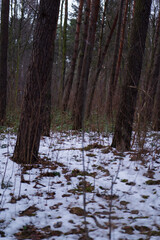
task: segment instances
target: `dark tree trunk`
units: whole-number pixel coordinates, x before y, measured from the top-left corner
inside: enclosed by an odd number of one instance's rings
[[[89,22],[90,10],[91,0],[87,0],[86,2],[85,11],[85,17],[84,24],[83,37],[82,42],[80,48],[79,56],[78,58],[78,62],[76,78],[76,82],[75,91],[73,99],[72,109],[73,117],[73,119],[75,114],[76,100],[78,92],[79,85],[81,76],[83,62],[85,49],[87,40],[88,32]]]
[[[145,105],[146,103],[145,112],[145,121],[148,121],[148,123],[151,119],[152,113],[154,102],[154,100],[156,93],[157,88],[158,80],[160,73],[160,33],[156,42],[156,50],[154,54],[154,59],[152,59],[153,63],[152,66],[152,70],[150,74],[150,76],[148,82],[148,89],[147,93],[148,93],[146,96],[146,100]]]
[[[120,4],[119,15],[117,30],[115,45],[113,60],[112,66],[110,79],[109,84],[108,94],[106,102],[106,108],[107,118],[110,119],[112,118],[112,107],[113,97],[116,85],[115,80],[116,67],[118,58],[118,54],[120,42],[120,37],[122,21],[123,10],[124,0],[121,0]]]
[[[47,0],[41,0],[40,3],[38,15],[37,22],[34,34],[33,48],[32,53],[30,65],[28,70],[27,79],[27,84],[23,103],[21,116],[17,139],[16,146],[14,151],[13,160],[19,163],[32,163],[38,159],[38,153],[43,124],[44,111],[44,107],[43,103],[48,89],[48,85],[51,81],[51,77],[53,57],[53,50],[57,24],[59,9],[60,0],[53,1]]]
[[[4,123],[6,117],[6,113],[7,95],[7,61],[8,43],[8,31],[9,13],[9,0],[2,0],[1,19],[1,44],[0,63],[0,125]]]
[[[154,106],[152,116],[152,126],[154,131],[160,131],[160,76],[159,74],[158,86],[157,84],[157,89],[154,102]]]
[[[62,106],[62,101],[64,90],[65,81],[66,65],[66,60],[67,44],[67,30],[68,14],[68,0],[65,0],[65,14],[64,18],[63,35],[63,40],[62,57],[62,72],[60,84],[60,88],[59,99],[60,106]]]
[[[92,58],[92,56],[94,45],[95,36],[96,30],[96,26],[99,10],[100,4],[100,0],[92,0],[91,9],[90,24],[89,22],[88,36],[85,51],[83,62],[82,72],[79,86],[77,98],[76,103],[74,119],[73,118],[74,122],[73,129],[78,130],[82,128],[84,114],[84,110],[86,95],[89,72]]]
[[[64,91],[62,103],[62,107],[63,111],[66,111],[68,103],[71,90],[74,76],[76,64],[78,55],[79,41],[80,30],[82,17],[82,12],[83,8],[84,0],[80,0],[79,7],[76,30],[75,41],[74,50],[71,63],[71,67],[70,71],[66,80],[66,85]]]
[[[92,103],[94,95],[98,80],[102,67],[104,63],[105,58],[110,44],[114,31],[115,30],[118,18],[118,12],[115,18],[112,26],[110,32],[109,36],[108,36],[106,44],[98,62],[96,71],[94,76],[93,77],[92,83],[91,92],[88,98],[88,102],[86,110],[86,118],[88,119],[90,115],[91,111]]]
[[[138,88],[140,77],[145,46],[145,43],[147,32],[149,20],[151,5],[151,0],[145,1],[147,0],[136,0],[135,5],[135,10],[132,28],[131,33],[131,38],[129,51],[128,56],[128,60],[126,68],[126,74],[123,82],[121,99],[116,119],[115,130],[114,137],[113,138],[112,147],[115,147],[120,150],[129,150],[131,138],[133,121],[134,117],[135,110],[137,97]]]
[[[121,28],[121,34],[120,43],[118,57],[116,69],[114,82],[114,86],[116,87],[118,80],[120,69],[121,62],[123,49],[124,42],[125,32],[126,25],[127,19],[128,8],[128,4],[129,0],[126,0],[125,8],[124,12],[124,16],[123,21]],[[115,95],[115,94],[116,93],[112,94]],[[115,88],[114,91],[115,93]]]

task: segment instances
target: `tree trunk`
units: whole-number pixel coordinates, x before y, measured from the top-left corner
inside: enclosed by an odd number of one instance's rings
[[[90,24],[89,22],[88,36],[85,51],[83,63],[82,72],[78,92],[76,104],[74,119],[73,118],[74,122],[73,129],[78,130],[82,128],[83,123],[84,111],[86,95],[89,72],[92,58],[92,56],[94,45],[95,36],[96,30],[96,26],[99,10],[100,4],[100,0],[92,0],[91,9]]]
[[[77,97],[79,86],[81,75],[83,62],[85,49],[86,47],[87,38],[88,34],[89,20],[90,14],[90,10],[91,0],[87,0],[86,2],[85,13],[84,28],[83,33],[83,37],[82,42],[80,47],[80,51],[78,59],[78,64],[76,78],[76,83],[74,97],[73,96],[72,113],[74,119],[75,111]]]
[[[155,40],[154,46],[152,54],[151,59],[150,71],[149,71],[147,79],[147,84],[146,82],[148,88],[147,90],[147,94],[145,98],[145,109],[144,120],[148,122],[151,120],[153,107],[154,105],[154,100],[156,93],[158,81],[159,76],[160,72],[160,33],[159,35],[160,27],[160,14],[159,17],[157,28],[158,31],[156,31]]]
[[[154,131],[160,131],[160,76],[159,74],[158,86],[157,84],[157,89],[155,97],[154,106],[152,116],[152,126]]]
[[[120,42],[119,51],[117,63],[115,75],[114,84],[116,87],[118,80],[119,74],[121,62],[123,49],[124,42],[125,32],[127,18],[128,8],[128,4],[129,0],[126,0],[126,3],[125,8],[123,21],[121,29],[121,35]],[[115,92],[115,89],[114,90]]]
[[[8,43],[8,31],[9,13],[9,0],[2,0],[1,19],[1,45],[0,64],[0,125],[3,125],[6,117],[6,113],[7,95],[7,61]]]
[[[77,21],[76,29],[75,40],[74,50],[71,62],[71,67],[70,71],[66,80],[66,85],[64,91],[62,103],[62,107],[63,111],[66,111],[68,103],[71,90],[74,76],[76,64],[78,55],[79,41],[80,30],[82,17],[82,12],[83,8],[84,0],[80,0]]]
[[[41,0],[40,3],[36,26],[34,34],[33,47],[30,65],[28,70],[27,79],[27,84],[23,103],[21,116],[17,139],[13,157],[13,160],[19,163],[31,163],[37,160],[41,134],[42,133],[43,117],[44,109],[43,104],[46,93],[48,89],[48,84],[51,80],[52,67],[53,59],[53,50],[57,24],[59,9],[60,0],[53,1],[47,0]]]
[[[111,75],[109,83],[109,87],[107,99],[106,104],[106,108],[107,118],[110,120],[112,117],[112,107],[113,97],[116,85],[115,80],[116,67],[118,58],[118,54],[120,42],[120,36],[122,21],[123,10],[124,0],[121,0],[120,4],[119,15],[117,30],[115,46],[114,53],[113,62],[112,66]]]
[[[128,56],[128,60],[126,68],[126,73],[123,84],[122,91],[121,99],[116,119],[115,130],[113,139],[112,146],[122,151],[129,150],[131,138],[133,121],[134,117],[138,88],[140,77],[145,46],[145,43],[147,32],[149,20],[151,5],[152,0],[136,0],[135,5],[135,11],[134,15],[132,28],[131,33],[131,39],[129,51]]]
[[[66,59],[67,43],[67,30],[68,14],[68,0],[65,0],[65,14],[64,18],[63,35],[63,40],[62,57],[62,72],[60,84],[60,88],[59,101],[61,107],[62,105],[62,99],[64,91],[65,78],[66,68]]]
[[[112,35],[113,37],[114,30],[115,30],[118,18],[118,12],[115,18],[111,29],[110,32],[109,36],[108,36],[106,44],[103,51],[101,55],[101,57],[98,62],[97,68],[94,76],[93,76],[91,92],[89,98],[88,97],[88,102],[86,110],[86,118],[88,119],[90,115],[91,111],[92,103],[94,95],[94,94],[98,80],[103,64],[109,47],[109,45],[111,41]]]

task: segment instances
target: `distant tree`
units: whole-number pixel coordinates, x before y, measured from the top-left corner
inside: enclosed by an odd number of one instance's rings
[[[63,96],[63,101],[62,103],[64,112],[66,110],[68,103],[71,90],[74,76],[76,65],[78,54],[79,43],[80,37],[80,30],[82,18],[82,12],[83,8],[84,0],[80,0],[79,7],[78,15],[77,20],[76,28],[75,39],[74,50],[71,62],[71,68],[67,77],[66,82],[66,83]]]
[[[130,43],[127,62],[123,84],[122,89],[122,93],[118,111],[116,119],[115,130],[112,145],[112,147],[115,147],[120,150],[129,150],[131,138],[133,122],[136,104],[138,88],[141,72],[143,58],[145,47],[145,43],[147,32],[149,20],[151,6],[152,0],[135,0],[135,10],[134,14],[130,39]]]
[[[160,75],[159,75],[157,87],[156,93],[155,97],[153,110],[152,113],[152,126],[154,131],[160,131]]]
[[[28,69],[27,78],[27,84],[23,103],[20,122],[15,149],[14,151],[13,160],[19,163],[32,163],[38,160],[38,153],[40,141],[43,125],[43,119],[45,116],[45,111],[43,103],[48,89],[48,85],[51,80],[52,67],[53,59],[53,50],[57,24],[58,18],[60,0],[51,1],[49,0],[41,0],[38,13],[37,22],[34,33],[33,46],[30,65]]]
[[[116,15],[110,31],[109,35],[108,35],[106,43],[103,50],[101,48],[100,52],[101,50],[100,56],[99,56],[96,70],[92,78],[91,84],[92,83],[90,95],[88,96],[88,100],[86,110],[86,118],[88,119],[90,115],[92,106],[92,103],[96,87],[99,77],[100,73],[106,57],[113,34],[116,27],[117,22],[118,18],[118,12]]]
[[[115,81],[116,68],[118,59],[118,54],[120,42],[120,37],[122,21],[123,13],[124,0],[121,0],[119,5],[119,16],[117,30],[116,36],[115,47],[113,56],[113,60],[111,74],[109,84],[108,94],[106,104],[107,104],[106,106],[107,118],[110,119],[111,119],[112,113],[112,109],[113,97],[115,89],[116,84]]]
[[[78,94],[76,100],[75,112],[73,122],[74,120],[73,129],[77,130],[82,128],[84,113],[84,111],[86,96],[87,87],[89,74],[91,63],[94,45],[96,29],[96,25],[99,11],[100,4],[100,0],[92,0],[91,7],[91,12],[89,26],[88,31],[88,35],[85,50],[84,56],[82,69],[80,83],[79,82]]]
[[[83,27],[82,40],[81,40],[79,53],[77,67],[77,72],[75,82],[76,80],[74,96],[73,98],[72,111],[73,116],[75,115],[75,111],[77,96],[80,82],[82,69],[84,56],[87,41],[88,33],[89,22],[90,12],[91,4],[91,0],[87,0],[85,4],[85,14]]]
[[[7,97],[7,62],[8,44],[8,31],[9,13],[9,0],[2,0],[1,19],[1,43],[0,62],[0,124],[2,124],[3,126],[6,117],[6,113]]]

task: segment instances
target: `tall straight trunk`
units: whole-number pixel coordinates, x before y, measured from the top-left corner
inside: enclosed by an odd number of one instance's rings
[[[103,37],[104,31],[105,19],[106,13],[108,2],[108,0],[105,0],[105,2],[103,12],[102,20],[101,29],[99,41],[98,57],[97,67],[98,66],[101,58],[102,51],[102,47]]]
[[[135,11],[134,15],[132,28],[131,33],[131,39],[126,68],[126,72],[123,83],[122,90],[121,98],[117,115],[116,119],[115,130],[112,145],[112,147],[116,147],[117,149],[125,151],[125,150],[129,150],[131,138],[133,122],[136,104],[138,88],[140,78],[143,59],[144,52],[145,48],[145,44],[148,26],[150,13],[151,5],[152,0],[136,0],[135,5]]]
[[[91,92],[88,98],[88,101],[86,109],[86,118],[88,119],[90,115],[91,111],[92,103],[96,87],[101,70],[104,63],[105,58],[111,41],[114,31],[115,30],[118,18],[118,12],[115,18],[112,26],[110,32],[109,36],[108,36],[106,44],[103,51],[101,55],[101,57],[98,61],[97,70],[96,68],[95,75],[93,76]]]
[[[160,131],[160,75],[159,75],[157,87],[157,89],[154,102],[154,106],[152,114],[152,126],[154,131]]]
[[[87,86],[89,73],[92,57],[93,50],[94,46],[95,37],[96,29],[96,25],[98,17],[99,10],[100,4],[100,0],[92,0],[91,9],[90,24],[89,22],[88,36],[86,45],[84,58],[83,63],[82,72],[78,92],[76,104],[74,119],[73,118],[74,122],[73,129],[77,130],[82,128],[83,123],[84,111],[86,96]]]
[[[150,84],[151,75],[153,72],[153,66],[154,64],[155,56],[157,49],[158,41],[160,33],[160,9],[159,11],[158,18],[156,26],[155,36],[153,44],[151,56],[149,68],[147,74],[146,80],[144,84],[144,89],[145,91],[149,91],[150,86],[149,82]]]
[[[86,0],[85,7],[85,12],[84,27],[82,41],[80,45],[80,50],[78,59],[76,79],[75,93],[74,94],[72,106],[72,111],[74,117],[75,114],[75,109],[77,97],[78,91],[81,75],[83,62],[85,49],[86,47],[87,38],[88,34],[89,21],[90,11],[91,0]]]
[[[82,17],[82,12],[83,8],[84,0],[80,0],[79,7],[78,15],[77,19],[76,30],[75,39],[74,50],[71,62],[71,67],[70,71],[66,80],[66,85],[64,91],[63,97],[62,106],[63,111],[67,111],[66,110],[68,103],[71,90],[74,76],[76,64],[78,55],[79,41],[80,32]]]
[[[60,88],[59,103],[62,104],[62,99],[64,91],[65,78],[66,68],[66,59],[67,43],[67,30],[68,14],[68,0],[65,0],[65,14],[64,18],[63,35],[63,42],[62,46],[63,44],[62,51],[62,72],[60,84]]]
[[[6,118],[6,114],[7,96],[7,61],[8,43],[8,32],[9,14],[9,0],[2,0],[1,19],[1,44],[0,63],[0,126],[1,124],[3,125]]]
[[[158,80],[160,73],[160,34],[159,37],[157,44],[155,55],[152,67],[152,70],[150,74],[150,78],[148,84],[148,89],[146,98],[145,117],[147,121],[150,121],[151,119],[152,113],[154,102],[154,100],[156,93],[157,88]]]
[[[63,11],[64,1],[66,0],[62,0],[61,2],[60,13],[60,23],[59,30],[60,28],[59,33],[59,47],[58,45],[59,49],[59,61],[61,61],[62,55],[62,40],[63,36],[62,35],[63,29],[62,25],[63,19]]]
[[[38,160],[38,153],[43,122],[44,114],[45,113],[44,108],[43,102],[45,101],[46,91],[51,80],[52,67],[53,59],[53,50],[57,24],[59,9],[60,0],[51,1],[49,0],[41,0],[38,13],[37,22],[34,33],[33,48],[32,52],[30,65],[28,69],[27,78],[27,83],[22,109],[20,123],[18,131],[17,140],[13,156],[13,160],[19,163],[31,163]]]
[[[115,45],[113,60],[112,66],[110,79],[109,84],[108,94],[106,104],[106,108],[107,118],[110,119],[111,119],[112,115],[112,107],[113,97],[116,85],[115,80],[116,67],[118,58],[118,54],[120,42],[120,36],[122,21],[123,10],[124,0],[121,0],[120,4],[119,15],[117,30]]]
[[[128,8],[128,4],[129,0],[126,0],[126,2],[123,21],[121,28],[121,34],[120,43],[118,57],[116,68],[115,77],[115,81],[114,79],[115,84],[114,84],[116,87],[118,80],[119,74],[121,62],[123,49],[124,43],[125,31],[127,19]],[[113,94],[114,96],[114,91]],[[115,89],[114,90],[115,92]]]

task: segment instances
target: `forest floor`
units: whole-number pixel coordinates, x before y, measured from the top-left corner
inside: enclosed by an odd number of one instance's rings
[[[105,240],[103,239],[121,240],[129,239],[134,240],[143,239],[160,240],[160,133],[148,132],[143,148],[139,148],[135,141],[132,151],[126,152],[119,152],[110,147],[112,135],[100,134],[92,132],[84,134],[84,140],[81,133],[76,133],[71,131],[61,132],[53,133],[50,138],[45,137],[41,139],[40,154],[40,159],[38,164],[21,166],[11,161],[16,139],[15,135],[8,132],[0,133],[0,239],[32,239],[37,240],[41,239],[58,240],[62,240],[66,239],[73,240],[83,239]],[[88,238],[84,236],[88,233]]]

